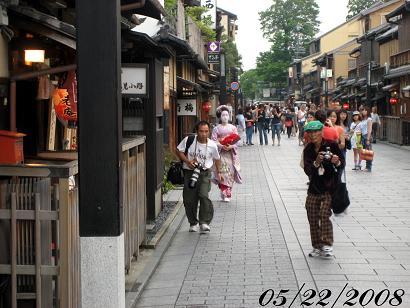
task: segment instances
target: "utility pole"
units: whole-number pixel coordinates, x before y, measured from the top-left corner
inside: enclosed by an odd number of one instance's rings
[[[225,54],[223,53],[221,53],[220,58],[220,82],[220,105],[224,105],[227,103],[226,82],[226,69]]]

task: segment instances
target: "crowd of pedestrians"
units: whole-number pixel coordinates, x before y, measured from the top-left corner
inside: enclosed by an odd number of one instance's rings
[[[300,164],[308,178],[308,188],[305,206],[309,223],[312,249],[308,256],[329,258],[333,256],[333,229],[330,217],[334,214],[346,213],[349,202],[345,168],[347,160],[352,159],[355,171],[362,170],[362,160],[366,160],[363,171],[372,172],[372,157],[371,144],[376,142],[377,131],[380,125],[380,120],[376,110],[363,106],[353,112],[338,108],[326,110],[317,108],[315,104],[303,104],[292,106],[282,106],[270,104],[259,104],[239,109],[235,118],[232,118],[232,110],[226,106],[220,106],[217,111],[219,123],[212,129],[208,122],[200,122],[197,127],[197,138],[193,141],[186,137],[178,147],[178,156],[184,164],[185,174],[183,197],[191,232],[209,232],[213,213],[213,206],[208,196],[212,181],[218,186],[222,202],[231,202],[233,185],[242,183],[238,146],[254,146],[253,139],[259,140],[260,146],[267,146],[271,135],[272,145],[281,146],[281,138],[298,138],[298,144],[302,147]],[[198,182],[197,186],[192,187],[192,181]],[[197,214],[198,202],[200,203],[198,217]],[[351,159],[348,154],[351,149]]]

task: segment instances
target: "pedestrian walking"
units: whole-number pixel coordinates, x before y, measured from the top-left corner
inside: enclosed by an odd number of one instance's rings
[[[221,168],[217,170],[221,171],[222,179],[218,179],[218,177],[213,177],[215,184],[219,186],[222,201],[226,202],[230,202],[232,195],[232,190],[234,183],[242,184],[240,172],[240,163],[237,143],[227,144],[223,142],[225,138],[237,133],[237,128],[229,123],[229,109],[225,106],[219,106],[217,113],[218,117],[220,120],[220,124],[215,127],[212,133],[212,139],[216,142],[221,159]]]
[[[360,124],[359,125],[361,131],[362,139],[361,138],[362,142],[363,149],[370,150],[371,150],[372,123],[371,112],[371,111],[369,107],[368,106],[364,106],[362,112],[361,111],[362,120]],[[372,170],[372,160],[366,160],[366,166],[364,170],[366,172],[371,172]],[[359,161],[359,166],[361,163],[359,159]]]
[[[258,109],[257,112],[257,123],[259,134],[260,145],[263,145],[265,142],[265,145],[268,145],[268,141],[266,125],[266,115],[265,108],[263,104],[260,104]]]
[[[327,115],[328,121],[326,121],[325,125],[325,129],[329,129],[331,128],[335,130],[334,136],[338,139],[334,140],[339,144],[339,148],[343,150],[345,148],[345,144],[344,129],[336,123],[338,118],[336,110],[328,110]]]
[[[236,117],[237,127],[238,133],[241,139],[238,143],[239,146],[242,146],[246,144],[246,135],[245,131],[246,129],[245,118],[243,114],[243,109],[241,108],[238,109],[238,114]]]
[[[381,124],[381,121],[379,116],[377,112],[377,107],[373,105],[372,110],[371,116],[372,120],[372,143],[376,143],[377,135],[377,133]]]
[[[359,111],[354,111],[352,115],[352,120],[353,120],[350,127],[350,139],[353,151],[354,161],[354,168],[351,170],[361,170],[360,160],[359,159],[359,153],[362,148],[362,142],[361,140],[362,138],[360,126],[361,120],[361,116]]]
[[[329,258],[333,256],[333,227],[330,218],[332,214],[331,206],[332,198],[332,194],[340,183],[340,174],[345,165],[345,161],[337,143],[325,141],[322,136],[323,124],[319,121],[311,121],[306,125],[305,129],[308,133],[311,141],[306,147],[303,152],[304,162],[304,170],[310,181],[305,205],[310,228],[310,234],[313,250],[309,253],[309,257],[315,257],[320,256],[325,258]]]
[[[278,142],[278,146],[280,146],[281,136],[281,132],[282,124],[281,122],[282,112],[281,112],[279,107],[278,106],[274,106],[272,110],[271,124],[272,130],[272,146],[276,145],[275,144],[275,135],[277,136]]]
[[[216,169],[216,175],[220,181],[224,181],[221,175],[221,166],[220,157],[216,143],[209,139],[210,129],[210,124],[205,121],[201,121],[196,126],[196,136],[189,142],[189,137],[184,138],[177,148],[177,155],[183,163],[184,175],[183,200],[187,218],[190,225],[189,232],[197,232],[206,233],[210,231],[210,224],[213,218],[214,210],[212,202],[209,197],[209,192],[211,188],[211,170],[215,165]],[[200,205],[199,208],[199,217],[198,214],[198,201]]]
[[[290,109],[288,109],[285,115],[285,125],[288,138],[290,138],[292,134],[292,129],[294,126],[294,115],[292,114]]]
[[[251,107],[249,106],[246,107],[245,115],[246,133],[246,144],[249,145],[254,145],[252,140],[253,138],[253,131],[254,119],[252,113]]]
[[[307,116],[306,105],[304,104],[302,104],[300,109],[297,114],[297,122],[299,134],[298,136],[299,142],[299,146],[302,145],[303,145],[304,127],[304,126],[306,122],[306,114]]]
[[[252,115],[254,122],[254,132],[256,135],[257,131],[257,109],[255,105],[252,105]]]

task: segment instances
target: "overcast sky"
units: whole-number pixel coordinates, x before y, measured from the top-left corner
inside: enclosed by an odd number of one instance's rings
[[[269,49],[269,45],[267,41],[263,39],[260,29],[259,18],[258,12],[266,9],[272,4],[272,0],[218,0],[217,5],[222,8],[231,12],[238,16],[238,26],[239,28],[237,40],[238,49],[243,58],[243,65],[245,70],[256,67],[256,58],[261,51],[265,51]],[[319,20],[321,21],[320,34],[328,31],[338,25],[344,22],[347,14],[347,4],[348,0],[316,0],[320,7],[320,11]]]

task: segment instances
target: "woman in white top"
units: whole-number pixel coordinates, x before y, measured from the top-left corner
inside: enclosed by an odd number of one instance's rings
[[[359,157],[359,152],[362,148],[361,137],[361,131],[360,126],[361,120],[361,116],[359,111],[354,111],[353,114],[353,120],[350,127],[350,134],[351,138],[350,139],[353,151],[354,157],[354,168],[351,170],[359,170],[361,169]]]
[[[371,111],[370,107],[366,106],[365,106],[361,112],[362,120],[359,126],[360,126],[362,137],[362,142],[363,148],[367,150],[371,150],[371,146],[372,126],[372,118],[370,117]],[[372,161],[370,160],[366,160],[366,169],[363,171],[370,172],[371,172],[372,166]],[[360,166],[360,161],[359,164]]]
[[[306,120],[306,115],[307,113],[305,104],[303,104],[297,114],[297,119],[299,134],[299,145],[303,145],[304,131],[304,127]]]

